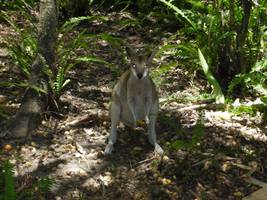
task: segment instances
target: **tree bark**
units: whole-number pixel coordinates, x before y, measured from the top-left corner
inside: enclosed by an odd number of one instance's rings
[[[244,50],[244,47],[246,40],[248,29],[250,15],[252,7],[252,4],[250,0],[242,0],[243,12],[244,13],[241,24],[238,30],[237,31],[236,46],[237,58],[237,62],[238,72],[245,73],[247,70],[247,65],[246,58]]]
[[[14,138],[24,138],[30,136],[32,131],[36,130],[42,121],[43,115],[47,107],[49,94],[49,87],[48,78],[46,74],[45,76],[44,69],[48,66],[54,73],[55,50],[55,46],[57,37],[57,33],[58,13],[57,4],[56,0],[40,0],[40,12],[38,26],[38,35],[37,52],[36,57],[31,67],[31,76],[30,83],[31,87],[27,88],[24,95],[19,109],[14,117],[8,122],[8,126],[3,135]]]

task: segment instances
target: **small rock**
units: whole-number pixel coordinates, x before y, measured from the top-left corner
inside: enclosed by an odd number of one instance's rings
[[[80,170],[79,173],[80,176],[85,177],[88,175],[86,171],[82,170]]]
[[[165,155],[163,157],[163,161],[168,161],[169,159],[169,157]]]
[[[100,175],[99,179],[102,181],[105,186],[108,186],[112,181],[112,177],[110,172],[106,172],[104,176]]]

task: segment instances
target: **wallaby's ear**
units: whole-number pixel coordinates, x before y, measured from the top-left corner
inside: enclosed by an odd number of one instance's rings
[[[158,51],[158,49],[156,49],[152,51],[148,56],[147,60],[147,64],[150,65],[152,62],[154,58]]]
[[[132,47],[128,46],[126,47],[126,51],[130,59],[134,61],[136,60],[137,56],[136,52]]]

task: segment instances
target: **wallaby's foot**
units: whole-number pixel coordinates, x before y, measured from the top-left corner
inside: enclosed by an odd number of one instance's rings
[[[114,144],[109,142],[107,145],[106,145],[104,154],[107,156],[107,155],[111,155],[114,148],[113,145]]]
[[[164,151],[160,146],[158,143],[155,143],[154,147],[155,146],[154,152],[155,150],[155,154],[156,153],[160,155],[163,155]]]
[[[146,124],[148,125],[150,122],[149,118],[150,117],[146,116],[145,119]]]

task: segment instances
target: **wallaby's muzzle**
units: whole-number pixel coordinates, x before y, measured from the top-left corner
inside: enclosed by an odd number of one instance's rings
[[[138,73],[137,76],[140,80],[143,76],[143,74],[142,73]]]

